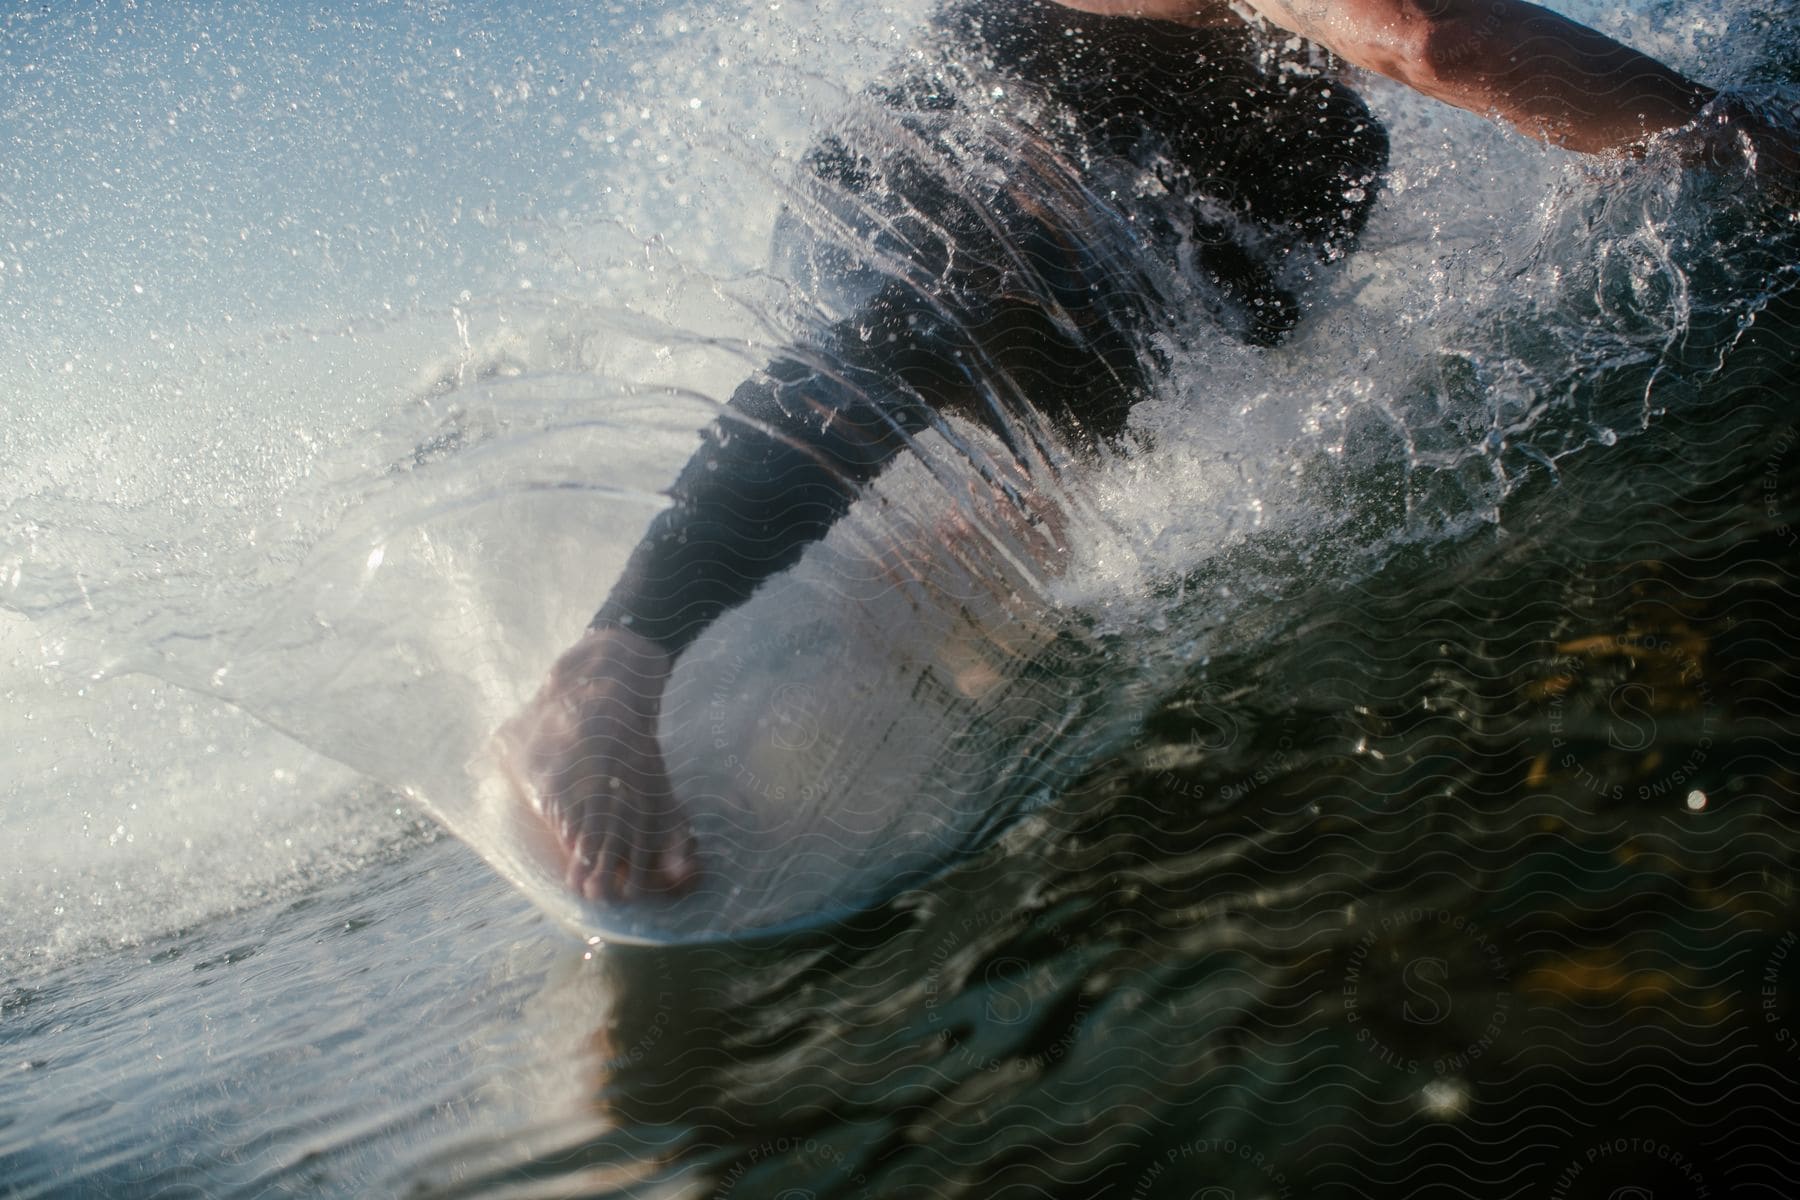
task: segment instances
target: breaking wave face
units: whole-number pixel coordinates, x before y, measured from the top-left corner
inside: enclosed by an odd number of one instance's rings
[[[1047,140],[994,81],[970,74],[958,106],[927,123],[801,68],[827,60],[871,76],[918,45],[914,24],[831,14],[670,14],[658,27],[617,30],[628,50],[587,75],[534,25],[445,85],[486,101],[456,137],[557,136],[583,164],[520,215],[474,208],[467,221],[498,264],[469,289],[445,269],[395,304],[379,237],[416,234],[442,256],[463,234],[428,220],[468,198],[411,197],[419,215],[359,235],[373,259],[316,322],[272,314],[246,336],[194,297],[180,338],[199,350],[132,361],[104,386],[98,351],[68,371],[93,386],[81,413],[128,416],[111,455],[86,442],[101,417],[25,443],[31,463],[5,497],[0,588],[16,659],[111,691],[144,686],[188,723],[218,721],[220,701],[410,798],[575,929],[630,940],[701,940],[820,920],[927,877],[1066,787],[1096,757],[1134,745],[1161,763],[1193,752],[1142,733],[1160,698],[1205,679],[1213,661],[1280,646],[1304,615],[1281,604],[1304,585],[1350,586],[1408,555],[1448,573],[1472,569],[1518,496],[1554,484],[1574,465],[1721,402],[1712,389],[1744,339],[1792,317],[1796,256],[1792,196],[1757,184],[1749,161],[1691,169],[1692,131],[1669,136],[1639,162],[1581,162],[1374,86],[1370,102],[1393,133],[1394,155],[1360,247],[1301,287],[1299,326],[1273,348],[1220,333],[1240,315],[1187,257],[1160,268],[1143,233],[1169,203],[1154,155],[1093,162]],[[668,696],[662,741],[701,846],[703,884],[682,899],[600,908],[569,897],[533,845],[533,818],[487,767],[488,739],[591,617],[681,465],[736,383],[856,309],[803,272],[766,269],[771,230],[869,282],[933,299],[937,282],[880,230],[894,214],[800,166],[806,148],[853,124],[868,143],[928,161],[961,212],[995,214],[1022,185],[1102,274],[1133,278],[1131,332],[1146,392],[1121,440],[1094,449],[1032,414],[1030,379],[1003,360],[966,363],[974,404],[935,421],[829,536],[684,655]],[[169,765],[148,761],[81,784],[230,855],[282,829],[289,866],[343,870],[405,835],[404,820],[310,756],[276,779],[307,792],[273,804],[255,776],[142,787]],[[169,889],[166,839],[154,864],[95,855],[92,832],[19,804],[48,832],[47,866],[71,871],[60,891],[8,880],[31,944],[110,884],[109,924],[151,933]],[[1006,260],[1005,283],[1048,312],[1059,304],[1040,252],[1000,219],[981,248]],[[390,119],[371,161],[452,119],[369,98],[361,116]],[[279,870],[230,871],[205,904],[241,903]],[[1761,94],[1771,120],[1795,127],[1794,92],[1773,84]],[[196,416],[210,413],[209,462],[193,460]],[[223,399],[249,382],[261,398],[249,418]],[[1097,358],[1102,331],[1058,327]],[[1523,536],[1552,542],[1569,532],[1552,517]],[[117,463],[118,487],[95,486],[95,463]],[[383,50],[425,74],[420,46]],[[1571,502],[1563,521],[1593,519],[1594,504]],[[966,232],[939,227],[952,261]],[[324,832],[348,812],[355,838]]]

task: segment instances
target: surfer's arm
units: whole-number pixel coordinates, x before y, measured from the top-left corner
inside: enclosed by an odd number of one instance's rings
[[[1715,93],[1597,31],[1524,0],[1246,0],[1251,7],[1276,24],[1322,44],[1350,62],[1396,80],[1438,100],[1511,123],[1525,133],[1571,150],[1597,152],[1630,148],[1658,132],[1688,124]]]
[[[910,414],[904,405],[877,404],[864,380],[826,373],[786,355],[737,390],[668,494],[673,503],[654,519],[619,580],[582,637],[558,658],[537,693],[498,733],[499,758],[518,793],[533,807],[556,839],[568,888],[587,899],[615,901],[687,888],[699,869],[685,811],[673,793],[657,736],[663,696],[677,657],[722,613],[747,599],[767,577],[792,564],[847,511],[859,488],[904,446]],[[848,359],[845,348],[826,345],[820,361]],[[840,341],[854,330],[831,331]]]
[[[840,380],[829,379],[794,359],[777,359],[761,377],[742,384],[719,419],[702,431],[702,445],[668,492],[673,503],[656,517],[626,564],[626,570],[592,621],[592,629],[621,628],[646,638],[666,654],[675,657],[724,612],[742,603],[770,576],[790,566],[846,513],[859,490],[893,458],[919,424],[902,405],[882,405]]]
[[[1242,0],[1244,5],[1272,23],[1322,45],[1350,63],[1388,77],[1443,102],[1510,123],[1531,136],[1573,150],[1593,153],[1631,148],[1656,133],[1688,124],[1715,93],[1599,32],[1525,0]],[[1183,22],[1214,18],[1224,0],[1058,0],[1078,9]]]

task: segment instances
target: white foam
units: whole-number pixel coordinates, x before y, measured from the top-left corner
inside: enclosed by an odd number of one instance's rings
[[[0,790],[0,966],[163,931],[373,854],[407,827],[390,799],[220,702],[227,695],[399,785],[431,763],[435,789],[585,620],[710,411],[772,335],[756,314],[782,296],[758,275],[781,194],[778,182],[828,111],[912,38],[928,4],[671,8],[646,23],[632,5],[580,17],[522,11],[499,36],[479,22],[319,36],[298,21],[137,12],[105,39],[66,19],[0,18],[15,59],[41,80],[0,123],[21,148],[16,209],[0,208],[0,423],[0,651],[0,736],[10,771]],[[1318,486],[1398,455],[1415,477],[1489,455],[1487,433],[1505,423],[1498,389],[1415,409],[1417,380],[1469,348],[1546,226],[1547,196],[1581,189],[1585,165],[1384,85],[1367,90],[1394,137],[1394,166],[1362,249],[1339,268],[1289,345],[1267,353],[1198,338],[1178,349],[1171,390],[1133,417],[1157,450],[1111,462],[1088,487],[1064,600],[1100,606],[1263,532],[1317,540],[1345,533]],[[1641,17],[1591,4],[1581,13],[1689,67],[1722,35],[1714,15]],[[124,659],[156,667],[215,699],[135,677],[92,682],[91,669]],[[319,581],[280,612],[245,607],[303,568]],[[617,494],[562,495],[546,489],[601,477]],[[620,380],[691,389],[689,398],[617,388]],[[354,665],[396,689],[341,686]],[[286,662],[293,673],[255,678],[254,666]]]

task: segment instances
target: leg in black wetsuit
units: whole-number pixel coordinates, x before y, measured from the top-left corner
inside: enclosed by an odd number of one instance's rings
[[[1386,157],[1386,138],[1359,100],[1328,75],[1264,58],[1247,29],[1202,31],[1154,22],[1092,17],[1042,0],[976,0],[940,17],[936,65],[876,94],[881,119],[828,135],[807,159],[823,206],[859,243],[789,246],[815,285],[852,295],[852,313],[742,386],[712,425],[582,641],[561,659],[534,703],[502,731],[516,775],[567,848],[569,884],[592,899],[681,887],[693,873],[692,843],[664,775],[655,736],[662,687],[673,661],[701,631],[825,535],[869,482],[945,411],[979,420],[1012,446],[1046,423],[1077,447],[1116,436],[1147,381],[1143,334],[1161,319],[1150,266],[1201,280],[1223,329],[1252,344],[1274,345],[1299,315],[1286,279],[1346,250],[1365,221]],[[1084,190],[1079,174],[1104,158],[1154,173],[1169,195],[1129,210]]]

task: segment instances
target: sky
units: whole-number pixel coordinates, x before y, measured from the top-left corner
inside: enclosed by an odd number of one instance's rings
[[[620,51],[656,5],[398,4],[356,0],[323,13],[292,5],[62,4],[0,9],[0,76],[15,83],[0,95],[0,361],[48,363],[48,356],[225,325],[262,325],[402,307],[492,289],[514,265],[522,229],[582,205],[604,169],[604,115],[632,72]]]

